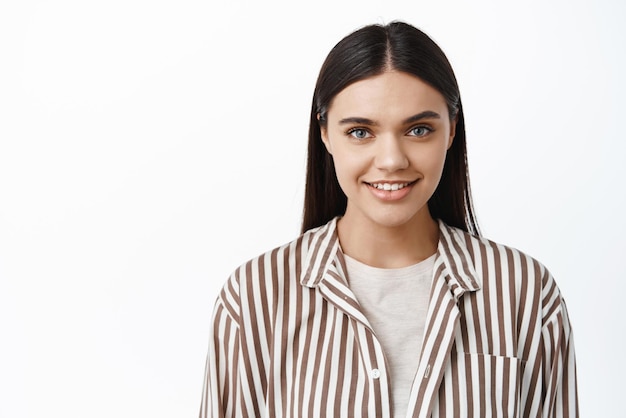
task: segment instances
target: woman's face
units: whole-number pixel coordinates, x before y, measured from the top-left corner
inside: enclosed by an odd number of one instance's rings
[[[411,223],[432,222],[427,205],[440,180],[447,151],[454,136],[454,127],[451,123],[445,99],[439,92],[415,76],[403,72],[391,71],[352,84],[337,94],[331,103],[326,116],[327,123],[322,129],[322,140],[333,157],[338,181],[348,200],[344,220],[365,227],[374,224],[379,226],[396,227]]]

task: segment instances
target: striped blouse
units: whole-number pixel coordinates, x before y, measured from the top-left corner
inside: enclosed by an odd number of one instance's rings
[[[347,284],[345,262],[340,250],[335,219],[324,226],[308,231],[297,239],[247,262],[233,273],[219,294],[214,311],[200,413],[200,417],[393,417],[390,378],[382,347]],[[574,346],[565,304],[556,283],[543,265],[521,252],[469,234],[440,222],[440,236],[421,355],[411,390],[407,417],[577,417],[578,413]]]

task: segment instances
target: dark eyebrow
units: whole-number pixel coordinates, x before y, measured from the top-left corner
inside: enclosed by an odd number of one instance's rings
[[[440,119],[441,117],[439,114],[433,111],[428,110],[412,116],[408,118],[403,121],[403,124],[408,124],[413,123],[419,121],[423,119]]]
[[[413,123],[419,121],[423,119],[440,119],[441,117],[438,113],[429,110],[417,114],[410,117],[404,120],[402,124],[408,124]],[[369,126],[378,126],[378,123],[370,119],[361,117],[349,117],[342,119],[338,122],[340,125],[349,124],[355,124]]]
[[[342,119],[339,122],[340,125],[349,124],[356,124],[370,126],[376,126],[379,124],[371,120],[366,118],[358,117],[350,117]]]

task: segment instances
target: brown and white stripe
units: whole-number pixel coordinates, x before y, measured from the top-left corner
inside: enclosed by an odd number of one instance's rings
[[[215,306],[200,413],[200,417],[393,417],[390,382],[382,348],[347,284],[344,261],[336,233],[336,219],[325,226],[309,231],[294,241],[258,257],[238,268],[223,287]],[[407,417],[577,417],[578,413],[574,346],[565,304],[552,277],[543,265],[523,253],[440,223],[440,235],[422,352],[411,392]]]

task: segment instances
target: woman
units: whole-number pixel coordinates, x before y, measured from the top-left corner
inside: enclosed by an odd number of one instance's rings
[[[454,73],[443,52],[428,36],[408,24],[395,22],[385,26],[369,25],[347,36],[334,47],[323,64],[314,93],[310,126],[303,234],[294,241],[254,259],[237,269],[221,291],[216,305],[200,416],[308,417],[460,417],[485,416],[562,417],[577,416],[576,372],[573,341],[565,305],[556,285],[546,268],[525,254],[480,237],[472,207],[467,168],[463,111]]]

